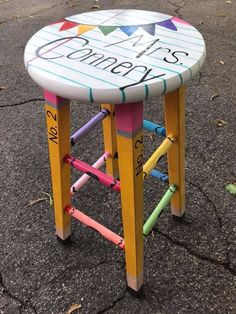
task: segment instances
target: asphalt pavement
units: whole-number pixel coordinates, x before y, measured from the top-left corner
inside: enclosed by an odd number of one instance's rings
[[[128,313],[163,314],[188,313],[192,314],[211,313],[236,314],[236,196],[225,190],[225,184],[236,182],[236,122],[236,75],[236,1],[214,0],[208,1],[178,0],[130,0],[70,1],[0,0],[0,176],[0,314],[57,314],[68,313],[74,303],[80,308],[71,313]],[[51,195],[50,175],[42,91],[29,77],[23,63],[24,47],[31,36],[42,27],[64,17],[92,10],[93,5],[99,5],[101,9],[131,8],[158,11],[182,18],[197,28],[206,40],[207,58],[201,71],[188,85],[186,110],[186,217],[182,224],[173,221],[169,208],[163,213],[151,235],[145,239],[145,254],[144,297],[140,299],[133,298],[126,290],[124,254],[93,231],[73,220],[72,241],[66,246],[57,241],[54,230],[53,211],[47,194]],[[92,180],[80,190],[74,205],[116,232],[122,232],[119,196]],[[75,148],[75,155],[90,163],[94,162],[103,150],[101,131],[100,126]],[[145,217],[150,213],[165,189],[165,185],[150,178],[145,183]],[[83,124],[98,111],[98,104],[88,111],[88,105],[72,102],[72,130]],[[163,123],[162,99],[154,99],[145,103],[145,117]],[[145,154],[149,155],[159,140],[145,133]],[[160,166],[165,170],[165,162]]]

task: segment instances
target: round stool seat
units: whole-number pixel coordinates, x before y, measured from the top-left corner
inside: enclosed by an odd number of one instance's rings
[[[186,22],[175,17],[150,11],[130,10],[105,10],[90,12],[72,16],[45,27],[36,33],[29,41],[25,50],[25,65],[32,79],[44,89],[64,98],[77,100],[90,103],[127,103],[139,101],[159,96],[177,89],[182,85],[187,83],[200,69],[204,62],[205,56],[205,43],[199,31]]]

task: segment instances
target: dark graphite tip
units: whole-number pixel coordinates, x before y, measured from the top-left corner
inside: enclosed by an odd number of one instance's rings
[[[178,222],[179,223],[183,222],[183,221],[185,217],[185,213],[181,216],[172,215],[174,221]]]
[[[131,287],[127,286],[127,292],[131,295],[136,298],[141,299],[145,297],[144,289],[142,285],[141,288],[137,291],[133,290]]]

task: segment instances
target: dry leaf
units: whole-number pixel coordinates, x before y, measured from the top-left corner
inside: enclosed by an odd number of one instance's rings
[[[189,120],[197,124],[198,124],[200,123],[188,117],[188,121]]]
[[[218,127],[222,127],[228,124],[227,122],[221,119],[217,119],[214,121]]]
[[[220,62],[223,66],[225,63],[225,61],[224,60],[220,60]]]
[[[66,314],[70,314],[74,312],[76,310],[82,307],[81,306],[80,304],[72,304],[72,305],[68,311],[67,310]]]
[[[80,4],[70,4],[69,7],[72,8],[78,6]]]
[[[95,0],[94,2],[95,2],[92,6],[91,8],[94,9],[100,9],[99,0]]]
[[[217,13],[212,16],[226,17],[226,13]]]
[[[215,95],[212,95],[211,100],[212,102],[215,98],[219,97],[219,94],[214,94]]]
[[[21,16],[17,14],[17,15],[12,17],[11,20],[13,21],[22,17],[23,16]]]
[[[49,197],[49,202],[51,207],[53,204],[53,199],[52,197],[49,193],[43,192],[42,193],[48,196],[48,198],[40,198],[32,201],[26,206],[29,207],[30,207],[38,203],[43,201],[47,201]]]
[[[53,198],[52,197],[49,193],[43,192],[41,192],[49,197],[49,203],[51,207],[53,204]]]
[[[40,202],[45,201],[48,199],[46,198],[39,198],[39,199],[31,201],[27,206],[28,207],[30,207]]]
[[[236,194],[236,184],[234,183],[232,183],[227,185],[226,184],[225,189],[231,193],[229,194]]]
[[[0,86],[0,91],[3,90],[4,90],[8,88],[4,86]]]

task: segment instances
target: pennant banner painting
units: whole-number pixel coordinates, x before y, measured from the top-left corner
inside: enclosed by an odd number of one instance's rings
[[[60,29],[60,31],[62,31],[70,29],[76,27],[77,29],[77,34],[81,34],[91,30],[97,27],[105,36],[109,34],[118,29],[119,29],[127,35],[130,36],[137,30],[141,28],[149,34],[153,36],[155,35],[156,30],[156,26],[161,26],[161,27],[175,31],[177,31],[177,27],[176,26],[173,22],[172,20],[177,20],[174,17],[163,21],[149,24],[135,25],[117,26],[87,25],[82,24],[74,22],[67,21],[66,18]]]
[[[68,92],[73,99],[79,98],[86,102],[102,102],[105,94],[111,103],[121,103],[154,97],[171,91],[186,83],[200,70],[205,58],[205,43],[197,29],[181,19],[161,13],[136,10],[105,10],[103,11],[93,11],[71,16],[43,28],[30,39],[26,48],[25,59],[26,66],[31,76],[47,89],[49,84],[54,91],[54,84],[61,87],[60,92],[63,97],[68,97]]]

